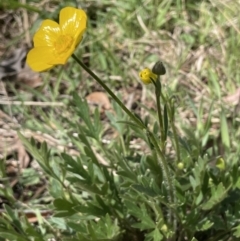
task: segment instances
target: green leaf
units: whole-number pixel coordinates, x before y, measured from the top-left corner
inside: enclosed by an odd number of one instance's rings
[[[194,237],[190,240],[193,241],[199,241]]]
[[[75,161],[72,157],[65,153],[62,153],[61,155],[64,160],[65,163],[67,167],[66,168],[68,171],[79,175],[84,179],[90,181],[91,179],[91,178],[88,173],[87,170],[84,169],[82,164],[80,158],[77,158]]]
[[[147,211],[146,206],[143,204],[140,205],[140,209],[137,205],[137,204],[130,202],[132,201],[125,200],[125,204],[129,210],[129,214],[130,213],[134,216],[139,219],[139,222],[132,225],[132,227],[138,228],[142,230],[147,229],[155,228],[156,224],[155,223],[149,215]]]
[[[89,215],[98,216],[96,217],[102,216],[106,214],[106,210],[104,210],[101,208],[97,206],[90,203],[87,203],[89,204],[85,206],[83,205],[79,205],[75,207],[74,208],[75,211],[78,212]]]
[[[9,231],[5,232],[1,231],[0,233],[0,237],[13,241],[26,241],[26,237],[22,238],[20,235],[8,230]]]
[[[212,209],[212,208],[223,200],[224,200],[227,195],[228,189],[227,191],[223,185],[223,183],[220,183],[218,186],[213,188],[212,191],[212,195],[210,199],[205,203],[203,204],[202,209],[204,210],[208,210]]]
[[[161,1],[161,5],[160,3],[157,9],[159,10],[158,11],[157,17],[155,21],[156,21],[156,24],[158,28],[162,26],[167,20],[166,15],[168,11],[169,13],[170,4],[171,6],[171,1]]]
[[[143,129],[142,128],[140,125],[138,125],[135,123],[128,121],[117,121],[117,123],[119,123],[126,124],[133,127],[139,128]]]
[[[198,205],[200,204],[203,199],[203,193],[201,192],[199,192],[199,194],[196,199],[195,204]]]
[[[19,218],[16,212],[13,211],[8,205],[4,204],[3,206],[7,213],[11,219],[12,223],[18,230],[23,232],[22,226],[20,220],[19,222]]]
[[[206,218],[202,220],[197,224],[196,229],[198,231],[203,231],[207,230],[213,226],[214,224],[215,223],[211,222]]]
[[[95,154],[92,149],[86,146],[85,145],[84,149],[86,156],[88,156],[91,160],[91,161],[97,165],[99,165],[99,164],[98,160]]]
[[[127,160],[126,162],[124,158],[123,158],[119,161],[119,165],[122,169],[123,170],[119,170],[117,173],[118,175],[126,177],[135,182],[137,182],[137,177],[135,173],[134,173],[132,168],[128,165]]]
[[[92,193],[101,195],[105,195],[104,191],[107,189],[103,190],[102,191],[102,187],[101,190],[97,185],[93,184],[90,184],[84,180],[82,180],[78,177],[68,177],[67,180],[72,183],[74,183],[76,187],[78,187],[83,190],[85,190]]]
[[[57,210],[66,210],[71,211],[74,205],[70,202],[69,202],[66,200],[62,199],[58,198],[60,199],[55,199],[53,203],[53,204]]]
[[[83,225],[83,221],[79,222],[80,223],[76,222],[71,221],[67,222],[67,226],[71,228],[77,232],[84,233],[82,234],[86,233],[87,229],[86,231],[85,222]],[[97,217],[93,217],[94,219]]]
[[[221,130],[221,136],[224,147],[228,149],[230,148],[230,140],[228,127],[227,122],[226,116],[222,110],[220,118]]]
[[[120,233],[120,230],[118,226],[117,222],[118,221],[113,219],[107,214],[107,215],[102,217],[97,221],[90,221],[84,224],[81,222],[77,225],[82,225],[83,227],[82,232],[75,224],[71,223],[71,226],[75,229],[79,230],[78,237],[77,241],[78,240],[85,241],[113,241],[120,240],[118,237]]]
[[[240,238],[240,225],[239,225],[231,230],[235,231],[233,233],[233,234],[235,237]]]
[[[49,175],[53,177],[55,176],[51,169],[50,165],[49,164],[49,154],[47,150],[47,147],[45,142],[42,143],[41,146],[40,150],[37,148],[35,142],[33,138],[29,141],[19,132],[18,131],[18,135],[20,139],[26,148],[31,154],[38,162],[38,163],[45,172]]]
[[[189,176],[189,178],[191,185],[193,187],[194,191],[198,185],[196,181],[193,177],[194,176]]]
[[[217,94],[218,98],[221,98],[221,92],[222,94],[221,88],[219,84],[219,78],[216,72],[217,71],[212,70],[214,69],[209,68],[209,77],[211,81],[212,85],[213,83],[212,89],[215,91],[211,94],[215,93],[213,94]]]
[[[132,187],[133,188],[137,191],[141,193],[144,193],[146,196],[153,197],[159,196],[159,191],[157,194],[153,189],[149,187],[145,187],[139,184],[133,184]]]
[[[163,236],[159,230],[157,229],[159,228],[155,228],[153,231],[147,234],[146,235],[146,239],[144,240],[149,241],[159,241],[163,240]]]

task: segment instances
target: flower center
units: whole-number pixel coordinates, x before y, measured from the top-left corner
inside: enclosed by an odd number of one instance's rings
[[[55,49],[57,54],[60,54],[68,51],[71,47],[73,42],[73,38],[71,36],[67,35],[61,35],[61,37],[60,35],[54,45]]]

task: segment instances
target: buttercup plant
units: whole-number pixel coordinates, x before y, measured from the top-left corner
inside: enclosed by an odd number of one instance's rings
[[[71,54],[75,61],[89,73],[108,93],[120,106],[138,127],[145,130],[153,147],[153,150],[157,157],[162,168],[168,190],[169,204],[174,205],[174,190],[170,170],[164,156],[164,149],[166,137],[164,135],[164,131],[163,120],[161,112],[160,100],[161,86],[158,75],[153,73],[149,68],[146,68],[139,73],[140,78],[144,84],[148,84],[153,83],[156,88],[156,95],[160,128],[161,132],[161,138],[162,142],[159,143],[158,139],[154,134],[149,131],[148,127],[144,125],[141,119],[137,117],[129,110],[126,107],[112,91],[102,82],[100,78],[96,75],[85,65],[81,61],[73,52],[81,40],[86,27],[86,23],[87,17],[83,10],[76,9],[71,7],[66,7],[60,11],[60,20],[59,24],[50,20],[45,20],[37,32],[34,37],[34,48],[28,53],[27,62],[32,69],[36,71],[45,71],[59,64],[65,64]],[[154,67],[157,74],[159,71],[158,62]],[[160,74],[166,74],[161,71],[164,67],[161,62],[161,67]],[[172,217],[168,216],[170,221]],[[48,55],[48,58],[44,57]]]
[[[64,65],[71,56],[113,99],[118,105],[114,108],[119,112],[124,112],[129,119],[117,120],[110,112],[108,115],[110,122],[123,127],[118,129],[123,141],[118,145],[108,148],[101,143],[101,123],[97,109],[93,117],[90,115],[87,103],[81,99],[77,93],[73,93],[73,101],[69,105],[74,111],[81,122],[75,124],[73,120],[65,120],[77,135],[71,136],[72,143],[81,143],[81,154],[76,159],[66,153],[62,153],[58,162],[51,161],[50,152],[44,142],[39,149],[33,141],[29,142],[19,133],[21,140],[49,178],[49,188],[52,196],[55,216],[49,228],[52,232],[51,238],[58,240],[87,240],[145,241],[220,240],[227,240],[229,234],[235,237],[240,237],[239,213],[240,207],[239,203],[230,207],[227,213],[223,211],[222,201],[226,199],[227,195],[240,195],[234,191],[240,187],[240,171],[236,163],[232,163],[231,170],[224,158],[218,158],[215,167],[208,166],[209,161],[206,155],[200,155],[194,149],[194,145],[183,139],[178,135],[175,123],[175,98],[163,90],[160,77],[167,72],[161,60],[157,62],[152,69],[146,68],[140,71],[139,76],[146,88],[152,84],[155,90],[157,117],[152,122],[143,119],[131,111],[114,93],[74,52],[81,41],[87,25],[87,15],[83,10],[65,6],[60,12],[59,23],[45,19],[33,38],[34,46],[27,55],[27,63],[35,71],[46,71],[57,65]],[[45,229],[36,232],[26,220],[21,224],[11,209],[6,205],[5,210],[9,215],[8,222],[14,222],[14,228],[10,229],[14,234],[15,230],[20,230],[24,237],[20,241],[27,237],[38,238],[36,240],[45,240]],[[129,143],[122,138],[126,133],[124,128],[134,135],[145,141],[148,147],[148,153],[144,154],[126,150]],[[99,162],[95,150],[101,150],[104,157],[104,162]],[[167,143],[171,144],[173,150],[171,154],[167,148]],[[2,232],[0,226],[0,237],[10,238]],[[234,221],[231,215],[237,216]],[[232,214],[233,209],[239,210]],[[230,171],[225,175],[225,169]],[[52,225],[58,232],[53,231]],[[6,221],[5,226],[10,226]],[[226,219],[222,219],[224,213]]]

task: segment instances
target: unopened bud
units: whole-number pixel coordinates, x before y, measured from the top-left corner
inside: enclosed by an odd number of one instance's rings
[[[161,227],[161,232],[162,230],[165,234],[168,230],[168,228],[166,224],[165,224]]]
[[[183,170],[184,168],[184,163],[180,162],[177,164],[177,168],[180,170]]]
[[[159,62],[156,62],[152,69],[152,72],[157,75],[164,75],[166,74],[166,70],[162,62],[161,61],[157,61]]]
[[[209,178],[208,183],[209,187],[212,187],[213,185],[213,179],[211,178]]]
[[[225,170],[225,162],[223,158],[221,157],[219,157],[216,162],[216,167],[220,169],[221,171],[224,170]]]

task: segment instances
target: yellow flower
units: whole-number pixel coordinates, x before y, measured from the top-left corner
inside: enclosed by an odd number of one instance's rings
[[[140,79],[141,79],[144,84],[149,84],[153,82],[151,81],[156,81],[157,79],[157,75],[152,72],[149,68],[146,68],[142,70],[139,74]]]
[[[71,7],[64,7],[60,12],[59,20],[59,24],[53,21],[48,19],[43,21],[39,29],[34,36],[33,40],[34,44],[34,48],[30,50],[27,56],[27,62],[30,67],[35,71],[45,71],[52,68],[56,65],[64,65],[82,39],[83,33],[85,32],[87,19],[86,13],[82,10]]]

